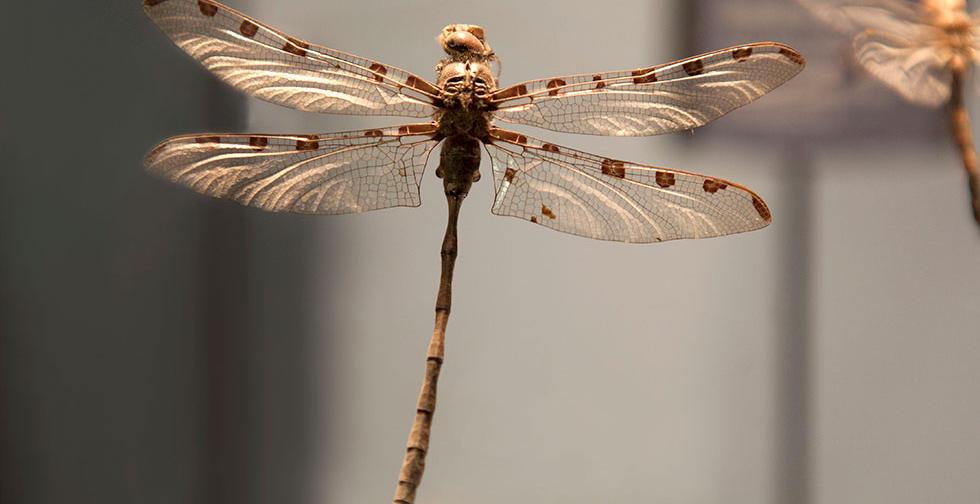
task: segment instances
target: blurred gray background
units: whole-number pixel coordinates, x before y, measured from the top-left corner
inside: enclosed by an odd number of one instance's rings
[[[645,246],[592,242],[490,214],[491,179],[478,182],[463,208],[454,309],[421,503],[902,503],[972,504],[980,501],[980,295],[980,236],[968,212],[962,169],[942,130],[942,118],[890,99],[884,87],[877,91],[885,125],[897,118],[935,123],[889,135],[790,139],[782,131],[812,130],[847,88],[814,88],[841,61],[812,31],[749,29],[682,0],[598,2],[441,1],[335,2],[247,0],[232,5],[295,35],[431,76],[440,53],[433,37],[449,22],[482,24],[503,63],[503,84],[552,75],[646,66],[712,48],[711,33],[730,29],[728,44],[779,38],[811,57],[807,71],[762,101],[689,135],[636,139],[581,137],[524,129],[535,136],[605,155],[722,176],[752,187],[771,204],[775,223],[765,230],[733,237]],[[389,503],[413,414],[431,328],[445,210],[439,180],[427,173],[421,208],[328,218],[272,215],[205,198],[147,176],[140,170],[141,155],[167,135],[196,131],[323,132],[396,124],[402,119],[318,116],[277,108],[237,94],[208,76],[144,19],[139,1],[10,5],[4,37],[8,51],[0,112],[0,332],[0,501],[6,503]],[[787,5],[778,18],[809,26],[804,15]]]

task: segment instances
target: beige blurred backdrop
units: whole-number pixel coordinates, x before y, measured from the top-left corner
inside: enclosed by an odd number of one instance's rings
[[[821,30],[790,3],[777,0],[627,0],[612,2],[226,0],[229,4],[297,36],[432,77],[440,52],[434,37],[449,22],[481,24],[503,62],[502,84],[556,75],[649,66],[725,45],[772,38],[794,45],[811,59],[804,73],[763,100],[692,133],[640,139],[585,137],[518,128],[538,138],[607,156],[710,174],[746,184],[769,201],[775,222],[763,231],[710,240],[631,245],[589,241],[490,213],[493,189],[487,166],[463,207],[453,309],[431,449],[418,504],[627,504],[977,504],[980,495],[980,235],[968,212],[963,176],[939,115],[904,105],[886,89],[839,65],[848,43],[814,38]],[[142,172],[141,157],[168,135],[205,131],[324,132],[399,124],[400,119],[303,114],[248,99],[207,74],[145,19],[140,0],[11,3],[0,38],[8,46],[0,86],[0,445],[0,501],[4,504],[281,504],[353,504],[390,502],[415,408],[433,316],[446,203],[432,162],[423,181],[423,207],[339,217],[270,214],[205,197]],[[888,115],[850,107],[876,98]],[[904,134],[900,139],[873,133],[876,121]],[[798,138],[821,122],[833,135]]]
[[[719,175],[751,186],[771,203],[775,224],[760,232],[726,238],[642,246],[592,242],[490,214],[491,178],[476,184],[463,209],[454,303],[431,451],[419,502],[476,504],[498,502],[571,503],[665,502],[680,503],[973,503],[980,500],[980,379],[980,238],[967,212],[961,170],[949,144],[896,142],[834,149],[811,144],[809,167],[794,167],[779,150],[717,138],[699,143],[699,133],[646,139],[604,139],[522,129],[530,134],[604,155]],[[316,266],[317,305],[329,308],[317,327],[331,338],[329,351],[317,352],[323,423],[311,496],[319,503],[386,502],[393,490],[421,378],[438,276],[438,249],[445,223],[445,201],[431,165],[423,184],[423,207],[322,220],[318,227],[323,261]],[[252,0],[243,6],[256,16],[302,37],[431,77],[440,54],[434,38],[443,25],[454,22],[481,24],[503,63],[502,84],[553,75],[645,66],[685,56],[685,3],[680,1],[554,2],[498,1],[333,2]],[[313,117],[251,101],[249,124],[257,131],[328,131],[397,124],[400,119]],[[806,262],[787,256],[800,238],[806,246]],[[802,218],[786,217],[800,197],[809,202]],[[806,323],[800,335],[787,333],[786,317]],[[812,170],[802,188],[791,170]],[[804,73],[765,101],[813,76]],[[752,106],[735,113],[752,116]]]

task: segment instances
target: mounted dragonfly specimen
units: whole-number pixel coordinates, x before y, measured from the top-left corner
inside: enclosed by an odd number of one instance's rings
[[[422,390],[393,502],[412,503],[423,474],[451,304],[451,286],[457,250],[457,224],[461,203],[480,176],[481,148],[490,156],[495,194],[491,211],[584,237],[625,242],[657,242],[676,239],[712,237],[758,229],[770,223],[770,210],[760,197],[740,185],[719,178],[634,163],[581,152],[496,126],[495,121],[526,124],[563,132],[624,136],[652,135],[694,129],[762,96],[802,71],[805,59],[790,47],[774,43],[746,44],[659,66],[534,80],[499,88],[492,67],[498,61],[480,26],[456,24],[445,27],[438,39],[447,56],[438,63],[435,83],[395,67],[313,44],[286,34],[212,0],[144,0],[146,13],[176,44],[225,82],[255,97],[304,111],[415,117],[425,121],[394,127],[328,134],[198,134],[171,138],[152,150],[144,161],[149,171],[202,193],[270,211],[315,214],[341,214],[420,204],[420,181],[431,150],[442,144],[436,176],[442,179],[448,204],[448,223],[441,250],[442,270]]]
[[[816,17],[840,32],[851,37],[856,61],[872,75],[911,103],[928,107],[938,107],[946,103],[952,133],[966,171],[974,220],[980,225],[980,175],[969,116],[965,107],[965,82],[968,71],[980,60],[980,15],[967,13],[966,0],[925,0],[919,3],[906,0],[797,0]]]

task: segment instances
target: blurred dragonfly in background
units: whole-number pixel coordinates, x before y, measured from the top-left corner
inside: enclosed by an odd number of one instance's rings
[[[965,81],[969,72],[978,61],[980,42],[979,15],[967,13],[966,0],[925,0],[920,3],[903,0],[796,0],[816,17],[843,34],[852,38],[855,60],[872,75],[910,102],[927,107],[938,107],[946,103],[950,117],[951,130],[967,174],[974,220],[980,225],[980,176],[969,117],[964,103]]]
[[[538,79],[500,88],[494,68],[499,62],[479,25],[453,24],[444,28],[438,39],[447,56],[438,63],[435,83],[395,67],[314,44],[286,34],[212,0],[144,0],[145,12],[179,47],[228,84],[257,98],[303,111],[345,114],[406,116],[428,120],[394,127],[328,134],[195,134],[170,138],[152,150],[144,161],[149,171],[202,193],[270,211],[315,214],[341,214],[420,204],[421,177],[433,148],[442,144],[436,175],[443,180],[450,216],[442,248],[442,275],[436,303],[436,322],[427,356],[425,378],[393,502],[412,503],[423,473],[451,303],[451,285],[457,250],[457,223],[461,203],[480,176],[481,148],[489,154],[495,192],[492,211],[579,236],[625,242],[656,242],[686,238],[704,238],[754,230],[768,225],[772,214],[762,199],[747,188],[720,178],[623,161],[563,147],[497,126],[494,121],[525,124],[562,132],[620,136],[653,135],[694,129],[754,100],[781,85],[804,69],[804,57],[788,46],[769,42],[742,45],[652,67]]]

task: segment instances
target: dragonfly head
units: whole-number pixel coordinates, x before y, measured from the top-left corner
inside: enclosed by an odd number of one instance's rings
[[[445,27],[439,35],[438,40],[445,52],[451,56],[458,57],[470,57],[489,58],[494,54],[486,42],[484,29],[478,25],[458,24],[452,24]]]

